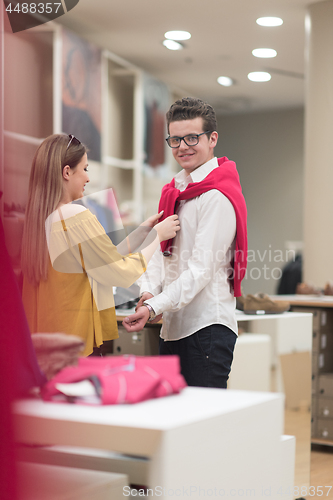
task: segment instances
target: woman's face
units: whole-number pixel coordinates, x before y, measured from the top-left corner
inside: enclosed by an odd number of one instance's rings
[[[85,153],[80,161],[74,169],[70,169],[69,181],[68,188],[70,196],[72,201],[83,197],[85,188],[85,185],[89,182],[87,154]]]

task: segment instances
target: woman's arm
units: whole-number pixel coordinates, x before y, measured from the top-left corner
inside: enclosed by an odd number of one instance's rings
[[[174,237],[180,228],[177,214],[171,216],[155,226],[151,233],[156,235],[151,242],[145,240],[146,246],[140,252],[129,253],[125,256],[120,254],[110,240],[96,218],[89,211],[83,220],[79,220],[77,224],[74,218],[71,224],[63,221],[66,227],[55,232],[51,231],[49,244],[49,248],[52,265],[56,271],[68,273],[76,273],[83,268],[91,278],[104,285],[128,287],[146,270],[146,265],[154,253],[160,242]]]
[[[120,254],[125,255],[143,250],[139,247],[146,247],[155,240],[156,236],[156,232],[151,229],[158,223],[158,221],[163,214],[163,210],[161,212],[150,217],[145,221],[136,229],[129,234],[124,240],[117,245],[117,249]]]

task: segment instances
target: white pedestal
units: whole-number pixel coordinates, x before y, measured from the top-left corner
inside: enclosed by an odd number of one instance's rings
[[[269,392],[271,389],[271,340],[269,335],[259,334],[243,334],[238,337],[235,347],[233,361],[231,371],[228,382],[228,388],[233,389],[259,391],[264,391]]]
[[[312,314],[308,313],[300,313],[288,312],[280,314],[262,315],[247,315],[237,311],[237,319],[239,326],[245,326],[246,331],[257,334],[268,334],[271,339],[271,367],[275,376],[273,384],[277,392],[284,392],[284,387],[280,359],[280,355],[284,355],[302,352],[312,353]],[[305,382],[311,384],[311,380]]]

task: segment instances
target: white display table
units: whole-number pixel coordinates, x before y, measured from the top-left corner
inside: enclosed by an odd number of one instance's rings
[[[298,486],[310,484],[311,434],[311,362],[313,327],[313,321],[312,314],[307,312],[287,312],[282,314],[266,315],[247,315],[237,311],[238,325],[246,331],[255,334],[269,334],[271,341],[271,356],[270,360],[271,370],[271,390],[284,393],[286,398],[286,432],[296,436],[296,458],[295,481]]]
[[[293,352],[308,351],[312,351],[312,314],[308,313],[288,312],[280,314],[268,314],[248,315],[236,310],[236,316],[239,327],[244,322],[249,322],[251,332],[256,333],[267,333],[271,335],[272,339],[272,361],[276,362],[277,357],[282,354],[289,354]]]
[[[185,388],[181,394],[133,405],[94,407],[65,404],[45,403],[38,400],[24,400],[17,402],[14,408],[17,442],[31,444],[75,446],[104,449],[148,458],[148,486],[156,496],[172,496],[198,498],[205,496],[224,496],[260,498],[267,495],[272,499],[292,499],[293,470],[295,447],[294,438],[282,439],[284,398],[281,394],[198,388]],[[292,464],[286,471],[285,463]]]
[[[280,314],[248,315],[238,311],[236,315],[239,327],[243,327],[246,331],[257,334],[262,333],[270,335],[271,339],[271,366],[275,371],[274,387],[277,392],[284,392],[283,379],[281,369],[280,356],[285,355],[308,352],[310,357],[312,350],[312,314],[308,313],[287,312]],[[304,382],[309,386],[309,397],[311,397],[311,374],[309,374],[309,380]],[[311,364],[311,357],[308,362]]]

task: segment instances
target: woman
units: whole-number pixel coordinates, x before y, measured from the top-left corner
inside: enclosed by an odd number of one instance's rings
[[[94,215],[84,207],[70,202],[83,197],[85,186],[89,181],[86,147],[73,136],[58,134],[46,138],[36,152],[31,169],[28,200],[22,244],[23,300],[31,332],[63,332],[80,336],[85,342],[84,355],[89,355],[106,340],[118,338],[116,318],[112,290],[113,286],[129,287],[146,269],[146,265],[160,242],[172,238],[180,228],[177,216],[172,216],[157,224],[162,213],[149,218],[133,236],[115,247]],[[143,242],[141,251],[132,254],[133,244],[137,247]]]

